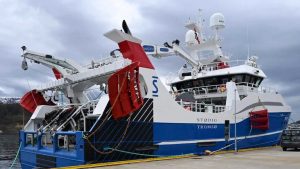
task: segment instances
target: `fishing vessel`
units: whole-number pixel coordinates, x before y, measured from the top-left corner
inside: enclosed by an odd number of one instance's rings
[[[287,125],[292,110],[278,91],[261,86],[261,82],[267,77],[257,63],[258,57],[250,56],[243,62],[232,61],[222,52],[220,32],[225,26],[224,16],[220,13],[215,13],[210,18],[209,27],[215,32],[210,38],[203,35],[204,28],[202,20],[196,21],[189,20],[185,26],[187,30],[184,43],[180,44],[180,40],[175,40],[171,43],[166,42],[163,46],[148,44],[143,44],[141,40],[133,36],[125,21],[121,24],[124,30],[114,29],[103,35],[118,44],[118,48],[112,51],[108,57],[84,66],[71,60],[57,58],[51,55],[30,51],[23,45],[23,56],[22,68],[27,71],[28,67],[27,60],[40,64],[52,69],[56,80],[36,87],[29,91],[21,98],[20,103],[27,111],[32,112],[32,116],[20,133],[20,162],[23,168],[30,168],[41,167],[46,168],[68,166],[111,161],[188,154],[202,154],[207,150],[213,151],[238,149],[267,146],[278,144],[282,131]],[[168,90],[160,79],[149,57],[161,59],[169,56],[182,58],[184,64],[177,73],[176,77],[167,80]]]

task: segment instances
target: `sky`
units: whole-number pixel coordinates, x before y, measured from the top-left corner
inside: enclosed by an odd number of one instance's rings
[[[0,96],[21,96],[32,87],[54,79],[52,71],[38,64],[29,64],[28,72],[21,69],[21,46],[26,45],[28,49],[50,54],[56,57],[73,59],[81,64],[88,64],[93,60],[97,60],[108,56],[111,51],[118,46],[102,35],[115,27],[120,29],[122,20],[126,20],[133,34],[145,43],[160,44],[178,39],[183,43],[186,30],[184,25],[188,19],[194,20],[198,18],[198,9],[202,9],[202,15],[205,20],[205,34],[209,35],[211,31],[208,27],[209,17],[216,12],[224,13],[226,28],[220,33],[223,39],[222,46],[223,51],[231,56],[231,59],[246,59],[249,47],[251,55],[255,55],[259,57],[258,63],[268,77],[264,80],[263,85],[277,89],[283,96],[288,104],[292,107],[293,112],[291,120],[300,120],[300,55],[300,22],[300,2],[291,0],[253,0],[249,1],[241,0],[196,0],[175,1],[159,0],[144,1],[140,0],[112,0],[106,1],[88,0],[53,0],[49,1],[29,0],[0,0],[0,59]],[[177,70],[185,63],[179,56],[160,59],[151,58],[162,79],[166,79],[171,72],[176,74]]]

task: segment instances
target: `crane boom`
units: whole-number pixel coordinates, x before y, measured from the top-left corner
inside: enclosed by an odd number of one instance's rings
[[[40,63],[50,68],[54,68],[64,75],[77,73],[80,72],[84,71],[86,68],[83,67],[70,60],[63,60],[55,58],[53,56],[46,54],[36,52],[28,50],[25,49],[23,55],[20,57],[24,57],[24,59],[28,59],[35,62],[36,63]]]
[[[149,55],[152,56],[156,58],[159,58],[171,56],[178,55],[189,63],[193,68],[200,67],[198,66],[202,64],[200,62],[193,59],[192,56],[185,51],[178,45],[174,43],[173,43],[171,47],[164,47],[156,45],[143,45],[144,50],[148,56]]]

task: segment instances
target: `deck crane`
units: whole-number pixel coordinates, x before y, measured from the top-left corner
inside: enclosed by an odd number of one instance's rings
[[[88,69],[78,64],[73,61],[68,59],[64,60],[58,59],[53,57],[52,55],[40,53],[28,50],[26,46],[22,46],[23,54],[20,56],[25,58],[24,59],[22,65],[23,70],[27,70],[28,66],[26,60],[27,59],[39,64],[43,64],[43,65],[52,69],[55,74],[61,73],[61,77],[60,78],[65,76],[68,75],[74,74],[86,71]]]

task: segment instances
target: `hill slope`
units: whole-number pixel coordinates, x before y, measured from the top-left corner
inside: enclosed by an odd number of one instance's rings
[[[28,112],[27,112],[17,103],[6,104],[0,103],[0,130],[2,130],[4,132],[18,132],[19,129],[23,127],[23,114],[24,116],[24,125],[28,121],[32,114]]]

